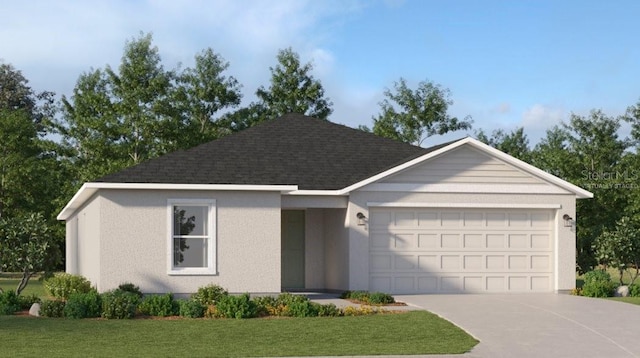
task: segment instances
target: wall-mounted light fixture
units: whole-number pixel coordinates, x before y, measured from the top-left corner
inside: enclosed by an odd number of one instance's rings
[[[567,214],[564,214],[562,218],[563,218],[564,222],[564,226],[567,227],[572,227],[574,223],[574,221],[572,217]]]
[[[366,217],[362,212],[358,212],[356,215],[356,216],[358,220],[358,225],[365,225],[366,221]]]

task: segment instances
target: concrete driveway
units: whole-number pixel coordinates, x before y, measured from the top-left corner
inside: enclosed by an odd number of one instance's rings
[[[640,306],[607,300],[581,297],[559,294],[523,294],[497,295],[485,294],[483,295],[405,295],[395,296],[396,300],[428,310],[454,323],[481,341],[472,351],[462,357],[564,357],[568,358],[605,357],[640,357]]]

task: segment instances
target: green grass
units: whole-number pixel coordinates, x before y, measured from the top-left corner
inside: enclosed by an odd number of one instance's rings
[[[606,299],[617,301],[633,304],[640,305],[640,297],[610,297]]]
[[[25,289],[22,291],[21,295],[28,295],[35,294],[42,298],[46,298],[46,296],[42,281],[37,278],[39,277],[32,277],[29,281]],[[0,276],[0,288],[5,291],[10,290],[14,291],[17,287],[20,280],[21,279],[13,277],[16,275],[2,274]]]
[[[215,357],[381,355],[455,354],[467,352],[477,344],[476,340],[449,322],[425,311],[415,311],[410,313],[349,317],[225,320],[197,319],[161,320],[138,319],[134,320],[111,320],[89,319],[81,320],[37,318],[21,316],[0,316],[0,356],[24,357],[39,356],[55,357],[170,356]]]

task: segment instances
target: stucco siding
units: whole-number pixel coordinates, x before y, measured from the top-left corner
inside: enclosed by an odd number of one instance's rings
[[[101,290],[113,289],[123,282],[131,282],[140,286],[142,292],[153,293],[171,292],[178,294],[195,292],[198,287],[208,284],[218,284],[233,292],[271,293],[280,291],[280,194],[265,192],[242,192],[119,190],[102,190],[100,194],[104,197],[102,211],[102,256]],[[216,199],[217,275],[168,275],[168,242],[167,203],[169,199]]]
[[[552,225],[555,237],[555,291],[569,290],[575,287],[575,228],[565,227],[562,217],[565,213],[575,219],[575,195],[524,195],[490,194],[446,193],[415,193],[393,192],[376,192],[361,190],[350,194],[349,220],[356,221],[356,214],[360,211],[369,217],[369,204],[392,203],[403,203],[407,205],[425,206],[436,205],[445,208],[447,204],[462,207],[467,204],[474,205],[485,205],[496,204],[514,208],[535,205],[551,206],[560,205],[560,209],[554,209],[555,219]],[[368,237],[368,226],[352,226],[349,239],[350,279],[349,285],[351,289],[366,289],[369,284],[369,240],[363,239]]]
[[[67,262],[67,272],[84,276],[91,281],[93,285],[100,289],[102,283],[100,279],[101,267],[101,258],[100,254],[101,250],[101,221],[100,217],[101,211],[101,198],[96,196],[81,208],[72,219],[67,221],[67,233],[72,235],[67,236],[67,240],[66,244],[70,246],[66,251],[68,254],[66,258]]]
[[[381,181],[381,183],[457,183],[484,184],[496,184],[500,183],[511,184],[545,184],[542,180],[490,156],[472,148],[466,145],[432,159],[420,165],[410,168]]]

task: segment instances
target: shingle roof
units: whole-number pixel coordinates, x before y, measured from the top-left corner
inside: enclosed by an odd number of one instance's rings
[[[342,125],[297,114],[289,114],[282,117],[216,140],[185,150],[176,151],[100,178],[95,182],[126,183],[198,184],[294,185],[301,190],[335,190],[342,189],[393,167],[442,147],[449,143],[429,148],[423,148],[384,138]]]

